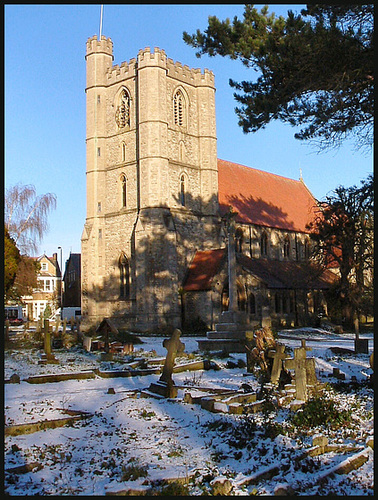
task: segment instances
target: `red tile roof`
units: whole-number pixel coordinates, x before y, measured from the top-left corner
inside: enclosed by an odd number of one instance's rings
[[[236,221],[293,231],[308,232],[306,225],[314,216],[314,211],[316,204],[316,200],[302,181],[298,181],[227,161],[218,159],[218,172],[219,202],[221,213],[226,213],[231,205],[238,214]]]
[[[211,286],[211,282],[214,276],[218,272],[226,252],[225,248],[222,249],[209,250],[201,251],[197,251],[189,267],[188,274],[185,281],[184,290],[188,291],[209,290]]]

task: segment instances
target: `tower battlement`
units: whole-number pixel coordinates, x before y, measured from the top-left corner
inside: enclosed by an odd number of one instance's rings
[[[123,62],[119,65],[115,65],[108,69],[107,73],[108,83],[112,84],[127,78],[135,76],[136,72],[136,64],[137,62],[135,58],[133,58],[128,62]]]
[[[159,66],[165,68],[167,59],[165,51],[157,47],[154,48],[154,52],[151,52],[150,46],[143,49],[139,50],[138,55],[138,64],[139,68],[147,66]]]
[[[105,53],[109,55],[113,56],[113,43],[111,38],[106,38],[103,34],[100,41],[97,36],[98,35],[94,35],[94,36],[88,39],[86,45],[86,55],[94,53]]]
[[[188,83],[196,85],[208,85],[214,87],[215,81],[213,72],[207,69],[204,69],[204,73],[200,68],[191,68],[187,65],[184,65],[180,62],[175,62],[170,58],[167,59],[167,65],[168,75],[172,77],[177,78]]]

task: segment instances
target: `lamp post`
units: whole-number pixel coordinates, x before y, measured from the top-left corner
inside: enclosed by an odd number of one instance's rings
[[[58,250],[60,250],[60,270],[61,274],[60,281],[60,303],[61,312],[60,314],[62,318],[63,302],[63,288],[62,286],[63,282],[63,278],[62,259],[62,247],[60,246],[58,246]]]

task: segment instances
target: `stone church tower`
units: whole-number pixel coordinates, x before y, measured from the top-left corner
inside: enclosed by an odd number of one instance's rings
[[[86,152],[87,206],[86,219],[82,236],[82,313],[85,326],[95,325],[105,317],[111,317],[116,324],[138,331],[149,331],[181,324],[181,310],[180,289],[189,265],[196,251],[209,249],[219,246],[221,240],[218,207],[218,184],[214,74],[208,70],[192,69],[168,58],[163,50],[157,48],[140,50],[136,59],[113,66],[113,44],[110,38],[95,36],[87,40],[86,51],[87,78],[86,83]]]

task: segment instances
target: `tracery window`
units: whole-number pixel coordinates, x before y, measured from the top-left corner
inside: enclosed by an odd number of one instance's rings
[[[121,180],[121,197],[122,207],[126,207],[127,205],[127,180],[125,175],[123,173],[121,176],[120,182]]]
[[[130,97],[127,91],[123,89],[120,95],[119,100],[119,104],[116,111],[116,117],[115,115],[116,122],[119,128],[123,128],[129,126],[130,126]]]
[[[175,93],[174,98],[174,121],[175,125],[183,126],[184,125],[185,115],[185,102],[183,94],[180,89]]]
[[[125,254],[122,254],[119,260],[120,280],[120,298],[128,299],[130,296],[130,271],[129,262]]]
[[[266,233],[264,232],[263,232],[260,239],[260,243],[261,255],[263,256],[267,256],[268,252],[268,238]]]

